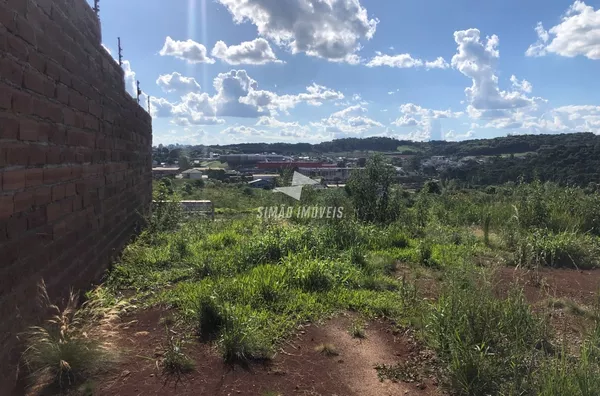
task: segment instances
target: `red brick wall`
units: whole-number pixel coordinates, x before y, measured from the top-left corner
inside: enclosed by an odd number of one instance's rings
[[[51,296],[64,295],[70,287],[83,288],[98,280],[114,256],[128,240],[151,199],[151,118],[125,91],[123,70],[102,47],[99,21],[85,0],[0,0],[0,362],[4,362],[9,350],[15,355],[15,334],[38,317],[36,309],[36,282],[45,278]]]

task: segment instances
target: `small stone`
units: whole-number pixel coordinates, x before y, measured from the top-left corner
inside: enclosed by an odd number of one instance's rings
[[[124,370],[121,375],[122,377],[126,377],[130,375],[132,373],[128,370]]]
[[[139,331],[141,332],[137,332],[133,335],[137,337],[140,336],[145,336],[149,335],[149,332],[147,331]]]
[[[153,373],[149,375],[151,376],[149,377],[154,377],[154,373]]]

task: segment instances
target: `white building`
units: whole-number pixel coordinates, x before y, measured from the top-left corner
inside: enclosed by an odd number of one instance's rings
[[[185,179],[199,180],[203,178],[203,175],[201,170],[192,168],[183,172],[182,173],[182,177]]]

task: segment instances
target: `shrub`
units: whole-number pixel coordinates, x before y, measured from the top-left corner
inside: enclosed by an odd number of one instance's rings
[[[78,294],[71,292],[65,308],[61,310],[57,305],[52,304],[43,281],[38,285],[39,296],[42,307],[54,314],[41,326],[32,327],[22,335],[25,343],[26,348],[22,355],[21,360],[28,372],[28,381],[31,388],[38,391],[51,385],[62,390],[84,381],[116,363],[116,354],[105,346],[99,341],[92,339],[88,334],[97,323],[92,322],[93,317],[86,317],[85,307],[81,310],[77,309]]]
[[[515,260],[517,265],[530,267],[535,266],[569,267],[589,269],[598,265],[597,257],[600,251],[597,242],[593,237],[586,235],[580,235],[573,232],[563,232],[556,234],[546,230],[539,229],[529,233],[521,233],[521,237],[516,244]]]

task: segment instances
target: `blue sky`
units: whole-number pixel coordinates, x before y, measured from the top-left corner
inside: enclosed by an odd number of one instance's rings
[[[222,0],[102,0],[101,16],[104,45],[116,56],[117,38],[121,36],[128,89],[133,92],[133,81],[140,80],[143,92],[151,97],[155,143],[214,144],[267,141],[315,142],[345,137],[389,136],[411,140],[484,138],[526,133],[600,132],[600,1],[571,1],[509,0],[501,2],[477,2],[470,0]]]

